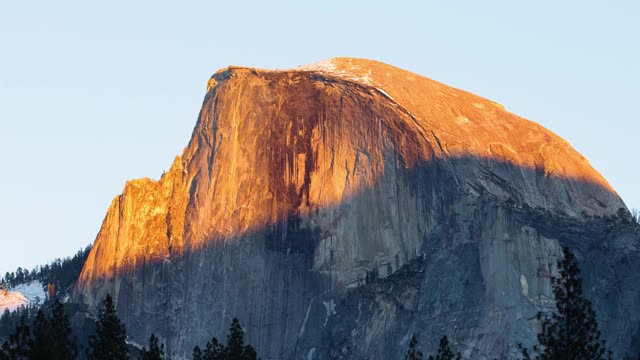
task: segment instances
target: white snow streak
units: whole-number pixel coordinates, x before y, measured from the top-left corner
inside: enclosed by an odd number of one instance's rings
[[[371,72],[369,69],[368,74],[363,76],[359,75],[360,70],[358,66],[352,66],[351,68],[339,67],[333,62],[333,59],[329,59],[300,66],[295,68],[295,70],[306,71],[311,71],[323,73],[359,83],[366,86],[375,86],[370,78]]]
[[[12,312],[22,306],[26,306],[30,303],[35,303],[44,301],[45,297],[45,293],[44,290],[39,282],[34,282],[17,286],[10,291],[8,291],[6,295],[0,291],[0,313],[7,309]]]
[[[329,318],[331,315],[335,315],[335,307],[336,305],[333,299],[327,302],[322,301],[326,309],[326,316],[323,327],[324,326],[326,326]]]

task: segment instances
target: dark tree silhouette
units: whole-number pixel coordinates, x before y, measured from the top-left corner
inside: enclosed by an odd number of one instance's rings
[[[203,356],[203,360],[222,360],[227,358],[225,353],[226,349],[223,343],[220,343],[217,338],[213,337],[211,341],[206,344]]]
[[[417,340],[415,336],[412,336],[411,341],[410,339],[409,347],[406,353],[405,354],[405,360],[422,360],[423,358],[423,353],[418,350],[417,347]]]
[[[65,313],[63,304],[56,298],[52,306],[52,316],[49,324],[50,326],[51,348],[53,356],[50,356],[49,359],[54,360],[72,360],[76,358],[77,354],[77,348],[76,339],[72,337],[71,323]]]
[[[563,250],[564,258],[558,262],[559,276],[551,278],[556,310],[549,317],[538,312],[538,318],[541,325],[541,331],[537,336],[537,344],[533,347],[532,352],[520,345],[521,352],[524,359],[548,360],[557,359],[581,359],[598,360],[611,358],[611,353],[606,351],[605,341],[601,340],[595,313],[590,302],[584,298],[580,271],[573,253],[566,246]]]
[[[195,347],[192,354],[192,359],[195,360],[203,360],[203,357],[202,352],[199,346],[195,346]]]
[[[213,337],[212,340],[207,343],[203,352],[197,345],[194,349],[192,356],[194,360],[257,360],[257,354],[254,348],[250,345],[244,345],[244,331],[242,328],[238,319],[234,318],[231,324],[227,338],[227,345],[220,342],[217,338]]]
[[[9,346],[7,342],[5,342],[1,348],[0,346],[0,360],[11,360],[11,358],[9,356],[9,351],[8,346]]]
[[[55,290],[59,296],[66,296],[77,280],[91,249],[91,244],[83,249],[80,249],[73,257],[58,258],[43,266],[38,266],[30,271],[20,267],[14,272],[7,272],[2,280],[12,287],[22,284],[38,281],[43,285],[45,291],[49,294],[51,289]],[[53,286],[50,290],[49,285]]]
[[[638,360],[640,360],[640,326],[637,327],[639,328],[635,331],[635,336],[634,334],[631,338],[631,343],[630,354],[633,354],[625,357],[625,360],[631,360],[636,359],[634,354],[638,354],[637,359]]]
[[[461,360],[461,354],[454,355],[453,351],[449,348],[449,341],[446,335],[440,339],[438,351],[435,357],[430,355],[427,360]],[[424,357],[422,352],[417,349],[418,342],[415,336],[413,336],[409,344],[409,348],[405,354],[405,360],[422,360]]]
[[[455,360],[453,359],[460,360],[462,355],[458,352],[455,356],[453,352],[449,346],[449,341],[447,336],[443,336],[440,340],[438,351],[435,357],[433,356],[429,356],[428,360]]]
[[[256,353],[252,346],[249,345],[245,346],[244,343],[244,331],[242,328],[238,319],[234,318],[230,326],[229,333],[227,340],[227,347],[225,352],[227,360],[249,360],[256,359]]]
[[[126,330],[117,315],[111,296],[108,294],[103,302],[103,306],[99,312],[99,317],[96,323],[96,334],[90,338],[89,345],[89,352],[88,357],[92,360],[124,360],[128,359],[126,344]]]
[[[59,301],[55,301],[52,307],[52,316],[49,320],[42,309],[38,310],[33,323],[33,327],[32,338],[27,335],[21,326],[19,331],[16,330],[15,338],[19,333],[21,339],[27,339],[27,346],[28,358],[31,360],[73,360],[76,356],[76,348],[75,339],[71,339],[71,330],[69,321],[64,312],[63,306]],[[23,325],[25,320],[20,320]]]
[[[12,360],[24,360],[29,359],[29,351],[31,339],[30,336],[30,328],[26,325],[24,315],[20,320],[19,324],[16,326],[15,333],[10,336],[8,340],[3,344],[2,348],[3,356],[5,356]]]
[[[50,332],[50,327],[49,322],[42,310],[38,310],[33,326],[33,337],[30,342],[29,357],[33,360],[46,360],[53,354],[52,349],[52,338]]]
[[[152,333],[149,340],[149,350],[143,347],[140,358],[142,360],[164,360],[165,358],[164,348],[164,344],[159,345],[159,339]]]
[[[25,306],[21,306],[13,311],[5,310],[0,317],[0,336],[4,338],[4,340],[8,340],[10,336],[16,332],[16,328],[24,317],[24,323],[30,326],[34,321],[40,306],[37,302],[33,303],[29,303]]]

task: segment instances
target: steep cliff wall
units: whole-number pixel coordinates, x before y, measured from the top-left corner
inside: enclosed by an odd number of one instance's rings
[[[549,279],[562,244],[573,245],[581,258],[604,249],[629,258],[629,264],[638,264],[638,237],[630,230],[604,225],[624,204],[605,180],[562,139],[540,126],[510,113],[493,102],[385,64],[367,60],[339,58],[291,70],[271,71],[232,66],[213,75],[190,143],[158,182],[146,179],[129,182],[110,207],[78,283],[76,295],[94,307],[108,291],[113,294],[132,338],[140,342],[152,332],[160,335],[173,355],[182,356],[214,335],[221,336],[233,316],[239,317],[263,358],[386,358],[399,355],[411,332],[419,333],[426,345],[448,332],[469,357],[502,356],[514,350],[515,343],[533,340],[535,311],[551,306]],[[640,293],[632,283],[616,305],[602,301],[607,324],[624,319],[626,326],[611,328],[611,338],[626,346],[618,334],[636,325],[638,316],[629,309]],[[595,296],[610,296],[615,289],[595,273],[609,262],[593,265],[586,277]],[[637,278],[638,270],[624,274],[616,264],[608,274],[625,283]],[[585,233],[567,228],[567,224],[605,223]],[[364,280],[374,269],[385,280],[365,285]]]

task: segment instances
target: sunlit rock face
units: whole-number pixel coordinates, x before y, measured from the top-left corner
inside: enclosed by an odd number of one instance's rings
[[[76,296],[94,308],[110,292],[133,340],[142,344],[153,331],[176,358],[186,358],[196,344],[202,345],[213,336],[223,339],[232,317],[238,317],[247,330],[247,340],[256,346],[262,359],[399,359],[413,333],[425,350],[435,349],[439,336],[447,334],[465,357],[477,359],[512,357],[517,343],[532,344],[536,330],[535,313],[553,307],[550,280],[563,245],[573,248],[585,272],[585,289],[595,304],[605,335],[621,354],[629,345],[628,333],[637,330],[640,275],[637,227],[616,220],[618,211],[627,208],[602,176],[565,141],[541,126],[510,113],[494,102],[382,63],[360,59],[338,58],[290,70],[273,71],[234,67],[221,70],[212,77],[189,145],[158,182],[146,179],[130,181],[111,204],[76,288]]]
[[[25,296],[19,292],[10,291],[5,292],[0,292],[0,312],[4,312],[6,310],[13,311],[17,309],[22,306],[26,306],[29,304],[29,300]]]
[[[46,296],[42,285],[39,281],[35,281],[26,284],[22,284],[12,287],[10,291],[6,286],[0,288],[0,314],[4,313],[5,310],[13,311],[21,307],[26,307],[30,304],[40,304],[45,300]]]

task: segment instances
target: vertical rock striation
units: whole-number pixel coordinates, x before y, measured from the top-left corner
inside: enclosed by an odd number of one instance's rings
[[[588,294],[592,296],[605,334],[621,353],[629,344],[625,334],[636,329],[640,315],[633,307],[640,299],[640,264],[638,228],[619,219],[627,208],[605,179],[565,141],[543,127],[508,112],[499,104],[388,65],[363,59],[338,58],[290,70],[274,71],[229,66],[213,75],[190,143],[159,181],[144,179],[128,182],[109,209],[77,285],[76,296],[94,308],[107,292],[112,293],[133,341],[142,342],[152,332],[160,336],[173,356],[182,357],[214,335],[221,337],[233,317],[239,317],[263,359],[386,359],[400,356],[413,332],[424,345],[435,347],[438,336],[447,333],[467,358],[510,357],[518,342],[532,343],[535,333],[535,312],[553,307],[550,283],[562,245],[572,247],[583,264]]]

